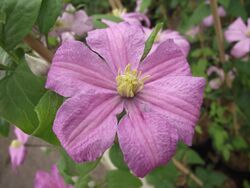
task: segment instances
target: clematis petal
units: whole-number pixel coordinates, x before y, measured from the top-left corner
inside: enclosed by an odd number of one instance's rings
[[[158,47],[152,54],[148,55],[142,63],[140,67],[141,70],[143,74],[142,76],[148,76],[149,74],[150,78],[145,82],[151,82],[157,79],[159,79],[166,76],[179,75],[191,75],[190,69],[185,57],[180,49],[174,42],[172,39],[169,39],[164,42],[158,46]]]
[[[11,161],[12,167],[14,169],[15,169],[23,163],[25,158],[26,153],[26,149],[23,145],[17,148],[9,147],[9,153]]]
[[[29,135],[25,134],[23,131],[16,127],[15,126],[14,132],[18,140],[22,142],[24,144],[28,141]]]
[[[52,184],[52,179],[50,174],[46,172],[42,171],[37,171],[36,173],[34,185],[34,188],[46,188],[44,187],[53,188],[50,186],[55,186],[50,184]]]
[[[241,17],[240,17],[236,19],[229,27],[225,32],[225,37],[228,42],[232,42],[242,40],[247,38],[246,36],[247,28],[244,22]]]
[[[82,35],[87,32],[93,29],[92,21],[91,20],[88,16],[85,11],[81,10],[80,10],[76,12],[74,16],[74,21],[72,25],[71,31],[72,31],[78,35]]]
[[[166,120],[169,125],[174,127],[178,130],[179,138],[188,145],[192,145],[192,139],[195,125],[199,117],[201,104],[202,104],[203,92],[205,84],[205,79],[188,76],[177,76],[173,77],[166,77],[160,80],[146,84],[143,90],[137,94],[137,100],[142,101],[146,107],[143,108],[155,109],[153,110],[165,116]]]
[[[122,99],[115,93],[105,93],[79,94],[65,101],[58,111],[54,122],[53,129],[58,138],[65,149],[68,153],[74,160],[78,162],[91,161],[95,160],[102,155],[103,152],[111,146],[115,138],[117,122],[116,115],[122,112],[123,108]]]
[[[167,40],[168,39],[173,39],[175,44],[177,44],[180,48],[182,51],[185,57],[186,56],[187,56],[189,52],[190,48],[190,45],[188,41],[182,36],[177,32],[175,31],[169,30],[165,30],[167,31],[163,31],[160,35],[160,41],[163,42]]]
[[[57,168],[56,165],[53,165],[51,171],[51,173],[49,173],[42,171],[37,171],[36,174],[35,179],[35,183],[34,187],[37,188],[72,188],[74,187],[70,185],[66,185],[63,178],[61,177]]]
[[[134,13],[127,13],[122,16],[123,19],[127,22],[131,24],[134,24],[141,25],[141,22],[144,21],[146,26],[149,27],[150,27],[151,24],[149,19],[145,14],[137,12],[132,12]]]
[[[51,168],[51,175],[54,180],[54,181],[58,188],[72,188],[74,187],[70,185],[66,185],[65,181],[64,180],[60,174],[58,169],[56,165],[53,165]]]
[[[131,64],[133,69],[137,67],[144,50],[145,38],[141,27],[136,25],[131,25],[128,23],[123,22],[121,23],[112,25],[106,29],[100,29],[92,31],[88,33],[87,42],[90,47],[104,58],[114,73],[117,74],[119,69],[124,70],[127,64]]]
[[[205,17],[202,22],[202,23],[205,27],[209,27],[213,25],[214,21],[213,22],[213,17],[214,16],[210,15],[206,17]],[[218,8],[218,15],[221,17],[225,17],[226,15],[225,9],[221,6]]]
[[[245,39],[240,41],[236,44],[235,45],[232,49],[231,52],[232,55],[237,58],[240,58],[244,56],[248,53],[250,52],[250,37],[249,39]]]
[[[166,163],[169,161],[175,152],[176,146],[178,139],[177,129],[169,124],[163,116],[150,109],[145,109],[142,104],[136,100],[126,102],[126,107],[128,114],[121,121],[118,126],[118,137],[120,146],[124,156],[125,161],[136,176],[143,177],[153,169],[156,167]]]
[[[55,55],[50,69],[48,75],[47,83],[46,84],[46,88],[53,90],[63,96],[68,97],[72,96],[80,91],[83,92],[83,91],[88,92],[97,89],[112,90],[116,90],[115,76],[108,67],[102,59],[88,48],[81,42],[77,41],[65,41],[62,45],[57,51]]]

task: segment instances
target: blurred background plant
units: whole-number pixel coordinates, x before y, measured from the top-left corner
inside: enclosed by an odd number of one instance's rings
[[[209,1],[199,0],[111,0],[107,1],[91,0],[31,0],[9,0],[0,2],[0,134],[7,138],[10,130],[10,124],[16,125],[26,133],[44,140],[51,144],[47,147],[60,153],[60,159],[57,164],[58,171],[67,183],[79,188],[86,187],[132,188],[152,186],[157,188],[186,187],[204,187],[208,188],[219,187],[239,187],[250,188],[250,183],[250,85],[250,64],[249,53],[239,59],[229,54],[234,44],[227,43],[224,39],[224,31],[240,16],[247,24],[247,19],[250,18],[250,0],[213,0]],[[56,112],[64,100],[62,97],[44,88],[45,76],[54,52],[60,44],[66,40],[78,39],[84,42],[88,31],[97,28],[103,28],[107,27],[105,20],[110,24],[124,20],[129,21],[137,21],[144,27],[148,27],[147,18],[150,20],[152,28],[158,23],[163,23],[162,31],[167,30],[179,31],[178,36],[182,35],[184,41],[186,37],[190,44],[190,50],[187,56],[194,76],[201,76],[207,79],[204,101],[201,114],[191,149],[180,142],[176,154],[170,163],[158,168],[142,179],[138,179],[130,173],[124,161],[118,144],[115,144],[103,158],[95,162],[86,164],[75,164],[60,147],[57,139],[51,129]],[[96,176],[91,170],[104,163],[105,172],[100,176]],[[250,20],[246,28],[250,31]],[[37,58],[27,59],[31,55]],[[248,47],[250,52],[250,41]]]

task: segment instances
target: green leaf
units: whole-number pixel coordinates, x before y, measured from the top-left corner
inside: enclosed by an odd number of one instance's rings
[[[97,14],[92,16],[92,21],[95,28],[106,28],[108,27],[104,22],[103,24],[102,19],[107,20],[118,23],[119,22],[123,21],[122,19],[113,15],[109,14]]]
[[[109,171],[106,178],[107,182],[107,187],[110,188],[140,188],[142,185],[141,181],[130,173],[130,172],[118,170],[111,170],[113,171]]]
[[[157,168],[148,175],[146,177],[147,181],[151,184],[154,185],[155,188],[176,188],[175,183],[177,179],[180,174],[179,172],[171,161],[166,166],[162,166],[158,168]]]
[[[84,176],[89,174],[98,164],[100,160],[97,160],[93,162],[89,162],[83,163],[80,164],[73,161],[63,149],[61,152],[61,158],[58,165],[59,171],[65,173],[70,176]]]
[[[223,187],[222,185],[226,179],[226,176],[224,174],[214,171],[211,169],[210,168],[206,169],[198,167],[195,172],[195,173],[199,179],[200,178],[203,182],[204,184],[204,188],[208,188]],[[190,181],[190,187],[197,187],[197,185],[192,181]]]
[[[210,9],[209,5],[205,4],[205,2],[204,2],[200,4],[194,11],[190,19],[189,20],[189,25],[196,25],[200,24],[203,19],[210,14]]]
[[[109,152],[109,156],[111,161],[118,169],[123,170],[129,170],[125,162],[124,163],[123,155],[120,149],[119,144],[114,144],[110,150]]]
[[[74,188],[89,188],[88,184],[90,180],[90,177],[88,176],[83,176],[79,177],[79,178],[74,186]]]
[[[201,164],[201,165],[205,163],[203,159],[199,156],[200,155],[193,150],[192,149],[188,149],[185,155],[186,155],[186,163],[189,164]]]
[[[144,12],[147,10],[151,3],[151,0],[142,0],[141,5],[139,11],[143,13]]]
[[[157,36],[158,32],[162,29],[163,25],[163,23],[158,23],[155,27],[154,29],[147,40],[145,44],[144,50],[143,54],[141,58],[141,61],[147,56],[150,51]]]
[[[245,21],[247,18],[247,12],[245,8],[246,7],[242,5],[240,1],[232,0],[230,0],[230,2],[226,10],[226,11],[229,15],[237,17],[242,17]]]
[[[230,2],[230,0],[218,0],[219,3],[225,7],[228,7]]]
[[[48,33],[50,29],[55,23],[57,19],[57,18],[60,14],[60,13],[62,6],[62,0],[43,0],[41,6],[38,18],[37,19],[37,24],[39,28],[39,30],[43,33]]]
[[[193,76],[202,76],[202,77],[206,76],[205,71],[208,63],[207,60],[202,59],[198,59],[200,60],[196,63],[191,65],[192,71]]]
[[[45,91],[44,86],[44,78],[39,78],[33,75],[26,63],[22,62],[12,73],[0,81],[0,116],[10,123],[15,125],[26,133],[30,134],[34,131],[38,124],[38,119],[35,111],[34,110],[35,107]]]
[[[51,91],[47,91],[40,100],[35,109],[36,112],[39,120],[39,124],[37,128],[33,133],[32,135],[39,137],[53,144],[59,144],[59,142],[52,130],[52,126],[58,109],[61,105],[63,101],[63,97],[62,97],[55,93]]]
[[[240,136],[236,136],[238,137],[234,137],[232,140],[232,143],[233,147],[237,150],[241,150],[249,148],[248,147],[248,146],[247,142],[244,140],[245,139]]]
[[[41,0],[3,0],[2,7],[3,5],[2,11],[6,14],[6,18],[5,23],[0,23],[0,45],[9,51],[9,50],[13,49],[16,45],[22,41],[22,40],[30,31],[37,18],[41,3]]]
[[[0,135],[5,136],[3,137],[8,137],[9,133],[10,127],[9,123],[2,119],[0,119]]]

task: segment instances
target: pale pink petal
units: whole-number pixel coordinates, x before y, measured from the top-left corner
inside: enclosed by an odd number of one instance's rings
[[[191,28],[185,33],[185,34],[193,38],[200,32],[200,26],[195,26]]]
[[[153,109],[164,116],[168,124],[174,127],[178,130],[179,138],[187,144],[190,145],[192,144],[192,139],[195,125],[199,117],[201,104],[202,104],[203,92],[205,84],[205,79],[188,76],[167,76],[162,79],[145,85],[143,90],[137,94],[137,100],[144,101],[144,109]]]
[[[224,8],[221,6],[218,8],[218,15],[221,17],[225,17],[226,16],[226,12]]]
[[[231,53],[234,57],[239,58],[240,58],[246,55],[250,52],[250,38],[248,39],[246,39],[242,40],[235,44],[236,45],[232,48]]]
[[[159,45],[159,47],[142,62],[140,68],[141,69],[143,74],[142,77],[145,76],[151,76],[146,80],[146,84],[147,82],[151,82],[157,79],[159,79],[166,76],[177,75],[191,75],[188,63],[182,52],[178,46],[176,45],[172,39],[168,39],[168,40]]]
[[[131,64],[132,68],[136,68],[138,65],[144,50],[145,38],[143,34],[142,28],[136,25],[131,25],[128,23],[122,22],[124,23],[115,24],[108,28],[104,29],[99,29],[88,33],[87,42],[90,47],[104,58],[116,75],[119,69],[124,70],[127,64]]]
[[[14,131],[18,141],[22,142],[24,144],[28,141],[29,135],[25,133],[21,130],[19,128],[15,127]]]
[[[57,186],[53,184],[55,183],[51,183],[53,182],[53,179],[49,173],[42,171],[37,171],[36,174],[35,179],[34,188],[52,188],[52,186]]]
[[[202,22],[202,23],[205,27],[209,27],[213,25],[214,21],[213,22],[213,17],[214,16],[210,15],[206,17],[205,17]],[[226,15],[225,9],[221,6],[218,8],[218,15],[221,17],[225,17]]]
[[[79,92],[79,91],[92,92],[92,90],[100,89],[107,90],[116,90],[115,75],[111,71],[108,66],[98,55],[93,52],[81,42],[77,41],[65,41],[62,45],[57,51],[55,55],[50,69],[48,75],[47,83],[46,84],[46,88],[50,89],[66,97],[72,96]]]
[[[74,21],[72,25],[71,30],[72,31],[78,35],[82,35],[87,32],[93,29],[92,21],[91,20],[85,12],[86,11],[80,10],[76,12],[75,11],[74,17]]]
[[[124,156],[124,158],[128,166],[133,172],[136,176],[143,177],[153,169],[159,166],[167,163],[171,158],[175,152],[178,139],[177,129],[166,121],[166,120],[161,114],[157,114],[154,110],[145,108],[143,104],[142,104],[135,99],[132,101],[127,101],[126,105],[126,109],[128,114],[124,117],[122,119],[118,126],[118,137],[120,146]]]
[[[209,85],[212,89],[216,89],[214,90],[221,88],[219,87],[223,84],[225,77],[225,75],[223,69],[221,69],[215,66],[211,66],[207,71],[207,75],[209,76],[213,74],[214,72],[217,76],[217,78],[213,78],[213,79],[209,81]]]
[[[42,171],[38,171],[36,172],[34,188],[73,188],[73,186],[69,185],[68,185],[65,183],[63,178],[61,177],[57,168],[56,165],[53,165],[51,171],[51,173],[49,173]]]
[[[202,22],[202,23],[205,27],[209,27],[213,25],[213,16],[211,15],[206,17],[205,17]]]
[[[209,85],[212,89],[216,90],[219,89],[223,82],[221,79],[217,78],[214,78],[216,79],[211,79],[213,80],[209,81]]]
[[[228,42],[232,42],[242,40],[247,38],[246,36],[247,28],[244,22],[241,17],[240,17],[236,19],[228,28],[225,32],[225,37]]]
[[[122,99],[115,93],[92,93],[88,94],[80,94],[66,100],[60,108],[57,113],[56,118],[54,122],[53,129],[55,133],[60,141],[62,145],[68,153],[74,160],[78,162],[91,161],[95,160],[102,155],[103,152],[111,146],[114,140],[116,132],[117,127],[117,122],[116,115],[122,112],[123,108]]]
[[[74,33],[70,32],[64,32],[61,34],[61,38],[62,42],[73,40],[75,40],[74,35]]]
[[[149,19],[145,14],[137,12],[132,12],[134,13],[127,13],[122,16],[122,17],[124,20],[125,21],[131,24],[136,24],[141,25],[141,22],[145,22],[145,25],[148,27],[150,27],[151,24]]]
[[[179,46],[185,56],[187,56],[189,52],[190,48],[190,45],[188,41],[176,31],[168,30],[166,30],[164,31],[160,33],[159,32],[160,37],[160,41],[158,42],[163,42],[167,40],[168,39],[173,39],[175,44],[176,43]]]
[[[12,167],[14,169],[15,169],[23,163],[26,155],[26,149],[22,144],[21,146],[17,148],[11,147],[9,147],[9,153],[11,161]]]
[[[224,77],[225,77],[223,69],[217,68],[216,66],[212,66],[208,68],[210,69],[207,70],[207,75],[209,76],[213,74],[214,73],[216,73],[222,81],[223,79],[224,81]]]

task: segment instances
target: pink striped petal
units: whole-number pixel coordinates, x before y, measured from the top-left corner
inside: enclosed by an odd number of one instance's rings
[[[117,121],[116,116],[118,113],[122,112],[123,107],[121,99],[116,93],[93,93],[91,94],[79,94],[65,101],[58,111],[54,122],[53,129],[55,133],[60,141],[62,145],[68,153],[74,160],[78,162],[91,161],[95,160],[102,155],[103,152],[111,146],[115,138]]]
[[[111,71],[105,62],[81,42],[77,41],[65,41],[62,45],[57,51],[55,55],[50,69],[48,75],[47,83],[46,84],[46,88],[50,89],[66,97],[72,96],[80,91],[83,92],[91,92],[98,89],[101,90],[116,90],[115,75]]]
[[[240,16],[239,18],[234,21],[228,28],[225,32],[225,37],[228,42],[230,42],[239,41],[247,38],[246,36],[247,28],[244,22]]]
[[[9,147],[9,153],[11,161],[12,167],[14,169],[15,169],[23,163],[26,155],[26,149],[23,145],[17,148]]]
[[[28,141],[29,135],[28,135],[21,130],[19,128],[15,127],[14,131],[18,141],[22,142],[24,144]]]
[[[141,27],[136,25],[131,25],[127,23],[123,22],[124,23],[115,24],[106,29],[100,29],[92,31],[88,33],[87,42],[90,47],[104,58],[114,73],[117,74],[119,69],[124,70],[127,64],[131,64],[133,68],[137,68],[144,49],[145,38]]]
[[[127,101],[126,110],[127,108],[128,114],[121,121],[118,126],[118,137],[120,146],[123,153],[125,161],[136,176],[143,177],[153,169],[168,162],[171,158],[175,152],[176,146],[178,139],[177,129],[169,124],[163,116],[157,113],[151,109],[147,109],[135,99],[136,100],[131,101]]]
[[[151,77],[145,82],[151,82],[157,79],[159,79],[166,76],[179,75],[190,75],[191,73],[187,61],[179,47],[176,45],[172,39],[168,39],[168,40],[159,45],[158,48],[143,61],[140,68],[141,69],[143,74],[142,76],[146,76],[148,75]]]
[[[145,104],[144,108],[147,109],[147,108],[152,109],[158,113],[162,114],[169,125],[175,127],[178,131],[179,136],[182,141],[189,145],[193,144],[192,143],[192,139],[195,125],[199,117],[201,104],[202,105],[203,91],[205,84],[205,79],[201,78],[197,78],[189,76],[177,76],[173,77],[165,77],[165,78],[145,85],[144,89],[137,94],[137,99]]]
[[[249,53],[250,51],[250,38],[248,39],[246,39],[242,40],[235,44],[235,45],[231,51],[231,53],[234,57],[239,58],[243,57]]]
[[[74,15],[74,21],[71,28],[71,31],[77,34],[78,35],[82,35],[87,32],[93,29],[92,21],[88,16],[84,10],[78,10],[80,11],[76,11]]]

